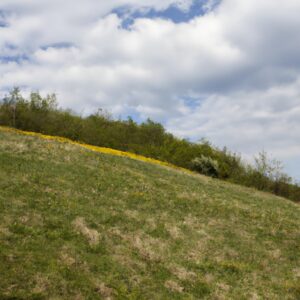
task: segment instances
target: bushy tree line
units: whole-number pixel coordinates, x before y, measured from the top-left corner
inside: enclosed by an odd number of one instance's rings
[[[214,147],[208,142],[203,140],[198,143],[193,143],[184,139],[180,139],[165,131],[162,125],[149,119],[139,125],[130,118],[126,120],[115,120],[101,110],[86,117],[80,116],[69,110],[64,110],[59,108],[54,94],[43,97],[37,92],[32,92],[27,99],[22,96],[19,89],[15,87],[0,103],[0,125],[9,126],[24,130],[65,137],[78,141],[94,145],[128,151],[168,162],[178,166],[190,169],[206,175],[266,191],[268,191],[295,201],[300,201],[300,186],[293,183],[291,178],[282,172],[281,163],[275,160],[269,160],[265,152],[260,153],[255,160],[255,165],[250,165],[243,162],[240,156],[227,150]]]

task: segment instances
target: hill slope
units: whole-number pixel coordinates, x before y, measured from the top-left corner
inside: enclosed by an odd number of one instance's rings
[[[92,152],[77,145],[57,142],[0,130],[0,299],[207,299],[300,299],[300,206],[287,200],[216,180],[126,158]]]

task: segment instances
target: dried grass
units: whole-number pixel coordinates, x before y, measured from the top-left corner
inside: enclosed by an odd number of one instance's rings
[[[94,246],[98,244],[99,242],[100,236],[99,232],[94,229],[90,229],[86,224],[84,218],[80,217],[78,217],[73,221],[73,225],[76,231],[83,235],[88,241],[91,246]]]

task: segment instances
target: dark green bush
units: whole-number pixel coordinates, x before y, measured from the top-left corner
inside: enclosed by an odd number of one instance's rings
[[[200,173],[211,177],[215,177],[215,178],[219,177],[219,166],[218,162],[210,157],[209,157],[202,155],[199,157],[197,157],[192,160],[192,169]]]

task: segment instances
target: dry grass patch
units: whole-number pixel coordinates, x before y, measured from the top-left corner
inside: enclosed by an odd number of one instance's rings
[[[140,220],[140,215],[138,211],[134,210],[125,210],[124,213],[126,216],[132,219],[136,220]]]
[[[12,231],[11,233],[8,227],[15,221],[13,219],[7,216],[4,216],[1,221],[0,228],[0,237],[3,236],[3,237],[7,237],[11,235],[12,233]]]
[[[157,218],[151,217],[149,218],[147,218],[146,221],[147,225],[149,229],[153,230],[157,228]]]
[[[261,299],[257,293],[256,292],[252,292],[250,296],[250,300],[257,300]]]
[[[269,257],[270,255],[271,259],[276,259],[274,260],[280,259],[280,258],[282,255],[280,249],[274,249],[276,250],[269,251]]]
[[[217,288],[221,290],[222,291],[229,292],[230,288],[230,286],[222,282],[218,282],[220,283],[217,283]]]
[[[293,273],[295,277],[296,278],[300,278],[300,268],[295,268],[294,270],[293,268]]]
[[[179,193],[178,192],[177,197],[183,200],[188,200],[200,198],[200,197],[199,193],[193,192],[185,192],[187,191]]]
[[[75,265],[76,261],[76,259],[70,254],[70,250],[66,247],[63,247],[59,255],[60,261],[65,265],[69,267],[70,267],[74,265]]]
[[[43,218],[41,214],[34,212],[32,213],[28,213],[20,217],[19,219],[22,224],[29,226],[43,226]]]
[[[50,283],[49,279],[42,274],[37,274],[34,279],[35,286],[32,291],[32,292],[36,294],[42,294],[46,292],[49,288],[50,287]]]
[[[117,237],[123,238],[123,234],[121,230],[117,227],[111,227],[113,228],[109,228],[107,231],[108,233],[114,236],[119,236]]]
[[[187,255],[186,255],[189,260],[197,263],[201,262],[204,257],[206,257],[207,253],[207,244],[208,240],[205,239],[201,239],[201,241],[196,242],[194,246],[187,252]]]
[[[84,218],[80,217],[78,217],[73,221],[73,225],[76,231],[84,236],[88,241],[91,246],[94,246],[98,244],[100,239],[100,235],[99,232],[94,229],[90,229],[86,224]]]
[[[177,239],[179,239],[183,237],[183,235],[181,229],[175,225],[166,224],[165,227],[168,232],[172,238],[176,240]]]
[[[184,289],[182,286],[180,286],[177,282],[172,280],[169,280],[165,282],[164,286],[168,289],[173,292],[182,293],[183,293]]]
[[[212,299],[220,300],[224,300],[231,299],[233,298],[229,295],[231,287],[223,282],[219,282],[216,284],[216,288],[214,293],[212,297]],[[249,299],[251,299],[250,297]]]
[[[11,141],[5,140],[7,141],[1,142],[0,147],[2,149],[7,151],[7,150],[11,152],[12,153],[18,153],[20,154],[25,152],[29,150],[29,149],[28,145],[24,143],[20,143],[16,140],[9,140]]]
[[[170,271],[179,279],[185,281],[193,281],[197,278],[197,274],[195,272],[189,271],[183,267],[181,266],[177,266],[175,265],[170,267]]]
[[[184,225],[190,228],[191,229],[196,229],[200,227],[201,225],[199,224],[199,220],[195,217],[190,214],[186,216],[185,216],[183,221],[183,225]]]
[[[100,294],[103,299],[108,300],[112,300],[114,299],[113,294],[114,294],[114,290],[106,285],[106,284],[97,280],[96,279],[94,283],[96,291]]]
[[[215,279],[214,275],[210,273],[206,273],[203,277],[204,282],[208,284],[212,284],[215,280]]]
[[[148,260],[155,261],[160,261],[161,257],[156,251],[156,245],[158,244],[156,240],[152,238],[148,238],[146,239],[139,236],[138,236],[134,238],[133,237],[132,243],[134,248],[138,250],[139,254],[144,258]]]
[[[11,235],[12,234],[7,227],[0,225],[0,237],[3,236],[7,237]]]
[[[123,235],[123,237],[126,241],[130,243],[133,248],[137,250],[140,256],[144,259],[157,262],[161,261],[161,259],[167,255],[167,251],[166,253],[167,248],[165,242],[164,242],[160,239],[151,237],[151,236],[144,234],[141,232],[135,232],[137,233],[126,234],[128,235]]]

